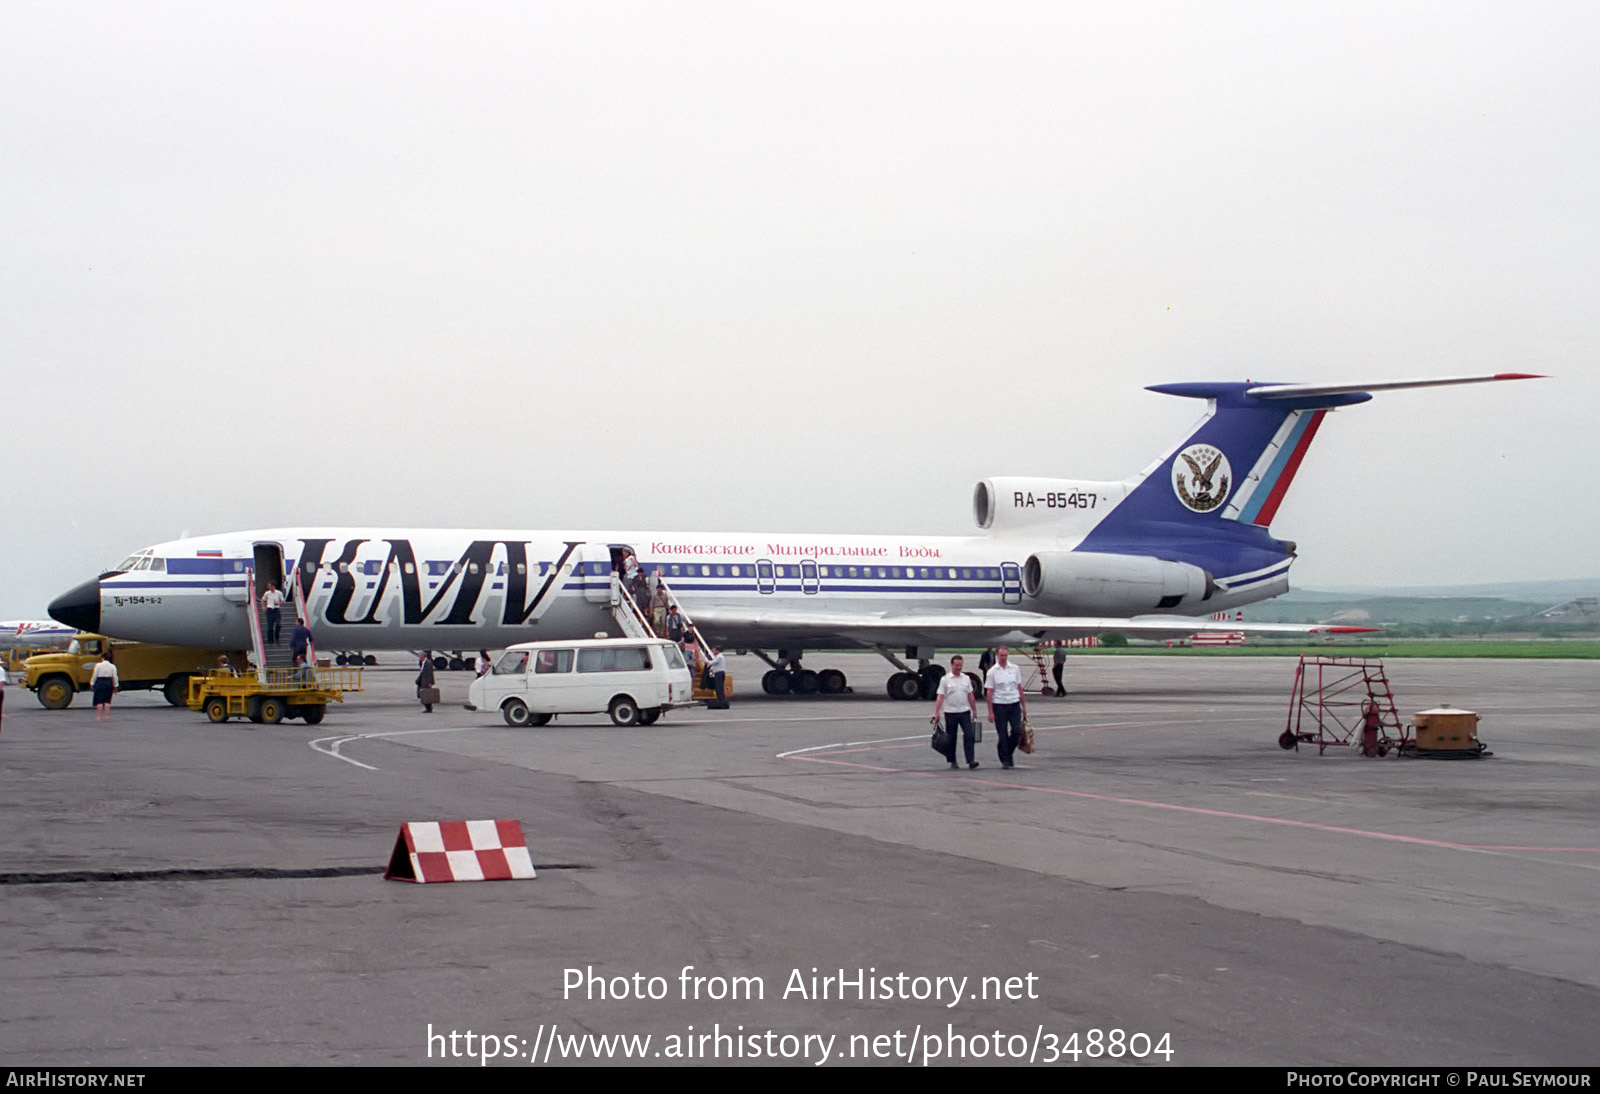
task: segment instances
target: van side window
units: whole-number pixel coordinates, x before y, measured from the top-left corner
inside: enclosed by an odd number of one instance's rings
[[[578,673],[648,670],[651,666],[648,650],[643,647],[602,648],[584,648],[578,651]]]
[[[570,649],[563,650],[544,650],[538,651],[535,663],[535,674],[545,674],[566,673],[571,671],[574,651]]]

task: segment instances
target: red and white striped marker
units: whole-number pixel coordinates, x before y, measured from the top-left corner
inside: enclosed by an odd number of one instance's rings
[[[495,820],[407,822],[402,824],[385,875],[386,879],[430,883],[460,881],[531,879],[536,876],[519,820]]]

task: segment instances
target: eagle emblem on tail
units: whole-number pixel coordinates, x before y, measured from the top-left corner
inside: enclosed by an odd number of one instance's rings
[[[1200,513],[1209,512],[1221,506],[1228,496],[1231,483],[1231,468],[1225,454],[1211,445],[1200,444],[1187,447],[1173,460],[1172,469],[1173,488],[1180,501],[1190,510]]]

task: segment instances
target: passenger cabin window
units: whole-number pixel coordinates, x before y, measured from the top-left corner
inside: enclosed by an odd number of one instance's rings
[[[574,651],[569,648],[564,650],[544,650],[538,651],[535,661],[535,674],[549,674],[566,673],[571,671]]]
[[[527,671],[528,651],[507,651],[495,664],[492,671],[494,675],[521,675]]]
[[[670,646],[662,648],[668,668],[674,670],[681,669],[685,669],[686,665],[680,652],[676,647]]]
[[[651,666],[648,650],[642,647],[603,647],[578,650],[577,672],[582,673],[648,670]]]

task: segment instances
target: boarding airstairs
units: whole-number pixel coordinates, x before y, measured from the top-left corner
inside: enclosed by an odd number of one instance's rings
[[[639,638],[668,637],[655,633],[647,617],[620,582],[614,585],[612,611],[623,634],[629,637]],[[660,587],[666,591],[669,607],[676,607],[687,634],[692,634],[700,662],[710,661],[712,651],[695,626],[692,618],[664,578],[658,576]]]

